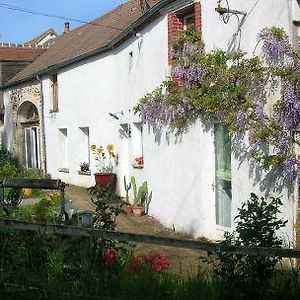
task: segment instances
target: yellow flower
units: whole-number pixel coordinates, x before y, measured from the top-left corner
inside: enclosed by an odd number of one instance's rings
[[[108,152],[109,151],[111,153],[115,152],[114,151],[114,145],[112,144],[108,144],[106,148]]]
[[[97,153],[100,154],[104,153],[104,150],[102,146],[101,146],[97,149]]]
[[[91,150],[94,151],[96,150],[97,146],[94,144],[93,143],[90,147]]]

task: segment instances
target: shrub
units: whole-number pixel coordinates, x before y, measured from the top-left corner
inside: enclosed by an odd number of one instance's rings
[[[225,234],[225,239],[221,244],[230,245],[260,247],[269,247],[276,248],[282,246],[283,240],[276,235],[277,231],[285,226],[287,222],[279,218],[278,214],[281,213],[279,209],[282,204],[280,198],[271,197],[268,202],[264,197],[258,198],[255,194],[251,193],[250,199],[246,202],[242,204],[238,215],[235,219],[237,224],[236,229],[232,234]],[[260,257],[248,255],[236,255],[224,253],[219,253],[218,256],[219,263],[216,268],[217,273],[220,277],[237,286],[244,286],[245,298],[250,296],[257,297],[263,285],[268,285],[268,281],[275,275],[275,269],[276,263],[282,258],[276,257]]]
[[[15,156],[14,156],[7,150],[2,147],[0,147],[0,180],[1,180],[6,177],[12,177],[17,176],[21,169],[19,162]]]

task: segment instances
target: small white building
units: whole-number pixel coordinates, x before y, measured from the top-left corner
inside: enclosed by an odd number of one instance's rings
[[[222,186],[218,180],[216,158],[218,154],[218,144],[222,139],[222,132],[216,128],[207,131],[199,119],[180,139],[164,133],[157,139],[148,127],[142,124],[138,116],[134,115],[132,109],[139,99],[159,85],[170,73],[170,49],[177,32],[192,22],[201,33],[207,51],[218,48],[234,52],[237,48],[252,54],[257,42],[257,34],[265,27],[283,27],[289,36],[298,42],[299,6],[297,0],[228,0],[229,9],[236,11],[226,23],[215,9],[227,1],[171,0],[151,1],[131,0],[105,15],[56,39],[54,44],[45,52],[4,86],[5,118],[3,130],[11,150],[17,152],[16,146],[22,147],[26,155],[25,164],[29,167],[36,165],[50,173],[53,178],[59,178],[68,183],[88,187],[94,185],[95,162],[89,150],[91,144],[103,145],[114,144],[118,155],[118,163],[116,167],[118,191],[124,196],[123,178],[134,175],[139,183],[147,180],[149,188],[154,194],[148,212],[165,225],[193,235],[214,239],[220,238],[225,230],[233,227],[233,220],[241,203],[249,198],[251,191],[261,195],[283,195],[283,214],[289,221],[286,229],[289,240],[293,240],[297,200],[296,195],[284,189],[279,191],[262,178],[256,177],[247,161],[240,161],[234,154],[225,155],[232,176]],[[79,174],[79,166],[83,161],[91,164],[91,175]],[[134,168],[133,164],[136,157],[144,157],[144,168]],[[16,118],[11,115],[15,104],[18,108]],[[16,143],[20,132],[25,132],[23,140]]]

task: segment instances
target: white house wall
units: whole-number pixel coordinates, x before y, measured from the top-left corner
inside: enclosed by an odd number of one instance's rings
[[[163,133],[159,141],[155,141],[153,133],[145,125],[143,135],[143,153],[145,162],[144,169],[133,169],[132,164],[132,138],[128,138],[123,135],[120,123],[131,123],[139,119],[129,111],[139,99],[159,85],[169,73],[168,58],[168,27],[167,17],[165,14],[140,31],[139,38],[133,37],[113,51],[95,57],[58,72],[58,82],[59,112],[51,114],[51,90],[49,78],[43,78],[43,87],[45,106],[46,149],[48,172],[54,177],[60,178],[66,182],[87,187],[94,185],[94,176],[78,175],[79,165],[83,161],[82,153],[85,151],[80,127],[89,127],[90,137],[90,144],[105,145],[112,142],[116,147],[119,163],[116,170],[118,178],[118,191],[124,196],[123,175],[129,180],[131,175],[135,176],[139,184],[147,179],[149,188],[153,193],[149,213],[168,226],[194,235],[214,239],[220,238],[225,228],[216,226],[215,205],[215,161],[213,133],[203,127],[200,121],[192,124],[182,139]],[[275,25],[286,29],[289,34],[291,30],[289,19],[290,9],[288,0],[263,0],[259,1],[229,0],[230,8],[245,11],[250,13],[242,29],[241,48],[250,53],[255,49],[257,33],[264,27]],[[202,9],[202,34],[207,50],[221,48],[226,50],[231,37],[237,28],[237,19],[233,16],[227,25],[223,23],[215,11],[216,1],[201,1]],[[241,163],[232,154],[233,219],[241,202],[246,200],[252,191],[262,195],[260,183],[255,182],[248,163]],[[67,167],[60,164],[60,148],[59,129],[68,129],[67,150],[69,173],[58,172],[60,168]],[[291,197],[284,196],[284,212],[289,221],[288,234],[292,233],[293,202]],[[108,114],[122,112],[123,116],[119,113],[120,121],[114,119]],[[129,52],[133,53],[132,67],[129,71]],[[96,171],[94,161],[91,156],[91,173]],[[279,194],[271,190],[269,194]]]

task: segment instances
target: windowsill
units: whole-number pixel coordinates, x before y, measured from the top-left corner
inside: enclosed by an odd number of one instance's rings
[[[216,224],[216,228],[218,231],[227,232],[232,232],[233,230],[233,228],[232,227],[228,227]]]
[[[49,113],[58,113],[59,112],[58,108],[57,110],[51,109],[50,108]]]
[[[62,173],[69,173],[69,168],[59,168],[58,171]]]
[[[78,174],[80,175],[89,176],[91,175],[91,171],[84,171],[78,170]]]
[[[142,165],[134,165],[134,164],[131,166],[135,169],[142,169],[145,167]]]

